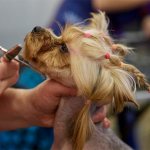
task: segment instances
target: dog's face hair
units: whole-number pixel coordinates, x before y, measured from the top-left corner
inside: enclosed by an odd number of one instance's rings
[[[28,33],[26,37],[25,36],[24,55],[23,53],[24,58],[28,61],[36,68],[40,71],[45,74],[49,74],[54,68],[56,72],[57,68],[59,71],[62,70],[70,68],[69,54],[66,45],[63,40],[62,37],[58,37],[50,30],[39,27],[35,27],[32,31],[33,32]]]
[[[110,103],[114,100],[116,111],[120,111],[123,109],[124,103],[129,101],[136,104],[134,96],[135,82],[136,82],[141,86],[143,86],[150,90],[150,86],[146,81],[145,76],[136,68],[134,66],[123,63],[123,57],[127,54],[130,49],[123,45],[119,44],[115,44],[115,51],[114,49],[113,42],[108,33],[108,24],[104,13],[100,12],[99,14],[93,14],[91,19],[89,25],[85,26],[80,26],[70,25],[66,26],[61,36],[58,37],[50,30],[39,27],[34,28],[32,32],[28,33],[25,39],[24,54],[24,58],[40,71],[54,79],[64,80],[64,84],[68,82],[68,80],[72,79],[77,87],[79,94],[83,96],[87,99],[91,100],[91,102],[97,102],[101,105],[105,104]],[[85,141],[89,137],[89,133],[91,128],[88,126],[89,122],[87,118],[89,109],[89,106],[85,105],[75,124],[73,133],[72,137],[74,145],[74,149],[77,150],[82,149]],[[106,54],[110,53],[110,58],[106,60]]]

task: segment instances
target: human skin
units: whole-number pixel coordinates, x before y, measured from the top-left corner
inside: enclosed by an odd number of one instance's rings
[[[30,90],[18,89],[8,88],[0,97],[0,130],[9,130],[18,128],[22,128],[29,127],[34,125],[39,126],[52,127],[55,115],[56,110],[61,96],[67,96],[71,95],[72,96],[76,94],[76,90],[65,87],[58,83],[50,80],[45,81],[35,88]]]
[[[127,10],[132,9],[145,4],[150,1],[148,0],[120,0],[122,1],[118,0],[92,0],[93,7],[96,9],[99,9],[103,11],[110,12],[115,12]]]
[[[59,102],[61,96],[72,96],[76,94],[76,90],[65,87],[58,83],[53,81],[48,80],[44,82],[35,88],[30,90],[8,88],[17,82],[19,75],[19,64],[15,60],[11,60],[9,63],[4,57],[0,57],[0,102],[1,100],[0,107],[0,130],[9,130],[18,128],[27,127],[34,125],[48,126],[52,127],[52,123],[53,123],[55,111]],[[40,110],[38,110],[38,106],[40,106]],[[45,122],[48,118],[48,123],[47,121]],[[45,111],[48,110],[47,112]]]
[[[143,19],[142,24],[143,31],[147,38],[150,38],[150,15],[147,16]]]
[[[19,65],[16,61],[12,60],[11,62],[7,62],[5,58],[1,57],[0,60],[0,96],[5,90],[5,89],[11,86],[16,83],[17,79],[18,81],[19,71]]]

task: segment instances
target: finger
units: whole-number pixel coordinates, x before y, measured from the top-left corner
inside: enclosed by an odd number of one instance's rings
[[[9,63],[8,60],[7,61],[5,57],[1,57],[0,61],[4,63]]]
[[[16,63],[14,64],[19,65],[19,63],[15,60],[14,59],[10,61],[8,61],[5,57],[1,57],[0,60],[0,62],[11,64],[9,63]]]
[[[42,118],[40,120],[41,126],[46,127],[53,127],[54,125],[55,114],[50,114],[52,115],[45,115],[39,118]]]
[[[103,105],[103,107],[99,107],[99,108],[94,114],[92,117],[93,122],[96,123],[102,122],[106,116],[106,109]]]
[[[2,94],[6,89],[7,88],[11,86],[17,82],[19,74],[18,75],[18,71],[15,75],[10,78],[9,78],[5,80],[0,80],[0,94]]]
[[[44,87],[45,89],[49,89],[51,91],[49,92],[53,94],[53,96],[61,97],[62,96],[75,96],[77,94],[77,90],[72,88],[66,87],[59,83],[55,81],[51,80],[46,80],[44,84],[45,84]]]
[[[15,61],[14,60],[9,63],[8,62],[4,62],[3,58],[1,58],[0,69],[0,79],[3,80],[9,78],[14,75],[18,70],[19,72],[19,64]]]
[[[109,128],[111,123],[109,119],[105,118],[104,117],[103,124],[104,129],[105,128]]]

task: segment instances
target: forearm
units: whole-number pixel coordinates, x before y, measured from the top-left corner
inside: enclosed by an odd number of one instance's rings
[[[92,0],[93,6],[95,9],[99,9],[103,11],[110,12],[114,12],[126,10],[132,9],[147,3],[148,2],[150,1],[148,0]]]
[[[30,125],[24,118],[23,113],[24,111],[22,107],[24,107],[24,97],[27,97],[23,94],[26,94],[26,92],[24,93],[25,90],[17,89],[8,88],[0,97],[0,130],[10,130],[18,128],[22,128],[29,127]]]
[[[55,113],[54,110],[57,108],[49,103],[48,107],[47,104],[44,103],[44,99],[48,100],[51,99],[50,102],[53,102],[54,98],[50,97],[51,98],[47,97],[45,99],[45,94],[41,93],[35,88],[35,89],[28,90],[20,89],[16,89],[8,88],[0,97],[0,130],[11,130],[19,128],[24,128],[32,126],[35,126],[52,127],[53,125]]]
[[[76,91],[75,89],[71,89],[51,80],[47,80],[42,83],[33,89],[28,90],[18,89],[12,89],[10,88],[5,91],[1,96],[0,94],[0,130],[9,130],[18,128],[22,128],[32,126],[34,126],[53,127],[55,115],[61,98],[63,96],[74,96],[76,95]]]

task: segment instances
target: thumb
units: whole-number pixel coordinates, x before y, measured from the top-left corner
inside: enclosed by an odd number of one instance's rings
[[[73,88],[67,87],[55,81],[51,80],[51,85],[52,89],[51,87],[52,90],[51,91],[54,95],[58,97],[67,96],[73,96],[77,95],[77,89]]]
[[[53,80],[46,80],[38,86],[38,91],[39,91],[46,95],[52,95],[57,97],[68,96],[73,96],[77,95],[77,91],[76,89],[67,87]]]
[[[9,87],[16,83],[18,79],[19,74],[17,72],[15,75],[11,77],[4,80],[0,80],[0,94],[1,94]]]

